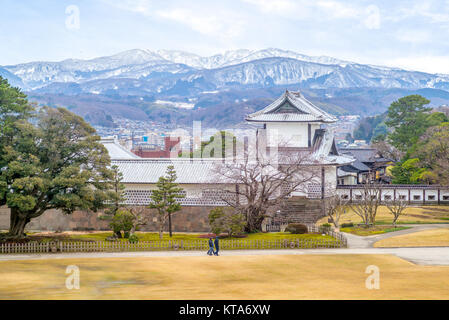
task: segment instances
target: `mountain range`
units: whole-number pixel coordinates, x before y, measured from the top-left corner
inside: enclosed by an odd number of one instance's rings
[[[449,103],[449,75],[427,73],[388,67],[361,64],[323,56],[316,57],[285,50],[271,48],[262,50],[235,50],[207,57],[176,50],[159,50],[155,51],[136,49],[109,56],[86,60],[70,59],[58,62],[32,62],[15,65],[0,66],[0,76],[7,78],[14,85],[20,87],[39,102],[48,104],[60,99],[70,103],[74,111],[86,116],[90,108],[80,107],[83,100],[95,107],[95,101],[102,105],[101,101],[111,100],[117,109],[136,108],[144,112],[149,119],[158,120],[158,115],[182,113],[184,118],[194,118],[204,113],[201,109],[208,108],[209,112],[218,107],[218,111],[231,108],[257,109],[261,103],[274,98],[285,89],[303,90],[314,102],[321,103],[322,107],[335,114],[354,113],[363,115],[383,112],[390,102],[386,97],[396,99],[404,92],[425,92],[435,105]],[[118,113],[126,116],[127,112],[112,110],[106,102],[101,111],[115,117]],[[228,125],[233,122],[225,117],[218,124]]]

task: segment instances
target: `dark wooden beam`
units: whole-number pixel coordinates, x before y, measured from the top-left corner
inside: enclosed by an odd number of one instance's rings
[[[310,149],[311,145],[311,125],[312,124],[308,123],[308,146]]]

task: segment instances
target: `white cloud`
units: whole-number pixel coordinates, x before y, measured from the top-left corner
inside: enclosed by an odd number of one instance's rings
[[[424,56],[408,57],[398,58],[385,61],[384,64],[394,67],[400,67],[408,70],[421,71],[431,73],[440,73],[449,74],[449,56],[435,56],[427,55],[429,56]]]
[[[243,0],[243,1],[257,6],[264,12],[270,13],[272,12],[276,12],[280,13],[284,12],[288,12],[291,10],[296,8],[297,4],[295,4],[295,2],[288,0]]]
[[[410,6],[401,7],[398,13],[394,15],[389,18],[393,21],[398,21],[410,18],[423,17],[427,20],[432,23],[444,23],[449,24],[449,3],[447,0],[443,6],[440,2],[440,5],[436,4],[432,1],[422,2],[416,3]]]
[[[336,18],[355,18],[359,16],[360,14],[359,10],[352,6],[344,5],[344,4],[337,1],[317,1],[317,6],[322,9],[323,9]]]
[[[374,5],[370,5],[365,9],[366,17],[364,21],[364,25],[369,29],[379,29],[380,27],[380,19],[381,21],[380,15],[380,11],[378,7]]]
[[[103,2],[122,10],[125,10],[142,14],[146,16],[151,16],[153,10],[152,1],[148,0],[123,0],[119,1],[109,0],[102,0]]]
[[[431,36],[428,32],[424,30],[404,29],[399,29],[395,34],[395,36],[399,41],[414,44],[419,44],[426,43],[431,41]]]
[[[181,23],[189,27],[193,30],[205,35],[215,36],[219,38],[231,38],[239,35],[243,28],[243,24],[241,20],[231,14],[224,14],[222,11],[220,16],[206,12],[201,12],[185,9],[178,8],[170,10],[158,11],[155,13],[160,17]]]

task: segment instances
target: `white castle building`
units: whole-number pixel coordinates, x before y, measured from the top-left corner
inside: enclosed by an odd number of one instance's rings
[[[290,194],[293,198],[302,199],[302,208],[309,208],[303,200],[322,199],[330,194],[334,194],[337,186],[337,167],[351,163],[355,160],[349,156],[339,154],[335,144],[333,133],[326,128],[326,124],[338,121],[335,117],[325,112],[306,99],[298,92],[285,91],[283,95],[263,109],[247,116],[246,121],[255,124],[258,128],[256,137],[260,138],[262,133],[267,134],[266,141],[267,147],[277,147],[282,145],[282,151],[308,153],[309,165],[320,172],[316,179],[302,190],[308,190]],[[174,165],[178,177],[177,182],[185,191],[185,198],[179,200],[186,211],[190,207],[195,207],[197,212],[200,206],[206,208],[226,205],[221,199],[226,191],[236,187],[228,183],[221,183],[211,178],[214,174],[214,166],[226,160],[221,158],[183,158],[157,159],[140,158],[126,150],[113,140],[102,140],[112,159],[112,165],[116,165],[123,174],[123,182],[126,188],[127,205],[148,205],[151,192],[155,187],[159,177],[164,175],[168,165]],[[312,222],[321,212],[315,212],[314,219],[305,219]],[[270,132],[276,132],[276,139],[272,139]],[[190,214],[194,215],[195,210],[190,208]]]
[[[308,155],[306,166],[319,173],[300,190],[292,192],[283,206],[275,208],[276,216],[291,221],[313,223],[323,216],[322,199],[330,195],[336,194],[349,200],[358,201],[363,191],[362,185],[346,186],[337,186],[337,168],[350,164],[356,160],[349,155],[339,153],[336,147],[333,134],[325,125],[335,122],[336,118],[314,105],[298,92],[285,91],[283,95],[263,109],[247,116],[246,121],[258,127],[256,135],[252,129],[257,142],[260,138],[269,149],[278,147],[278,151]],[[185,198],[181,199],[182,210],[173,216],[174,231],[209,232],[208,215],[212,208],[226,205],[222,200],[227,190],[235,190],[236,184],[222,182],[214,178],[214,168],[229,158],[183,158],[157,159],[140,158],[124,148],[113,139],[102,139],[103,143],[110,155],[112,164],[117,166],[122,173],[128,205],[137,206],[147,205],[152,191],[156,186],[159,177],[164,175],[168,165],[174,165],[178,177],[177,181],[184,190]],[[28,230],[110,230],[108,222],[100,218],[101,213],[78,211],[70,215],[63,215],[59,210],[49,210],[40,217],[31,221]],[[388,201],[392,199],[403,199],[412,204],[449,204],[449,186],[415,185],[384,185],[380,195],[381,201]],[[7,229],[9,225],[9,208],[0,207],[0,228]],[[144,226],[143,230],[155,230],[153,225]]]

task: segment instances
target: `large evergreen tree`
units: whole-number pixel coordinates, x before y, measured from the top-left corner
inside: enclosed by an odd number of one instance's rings
[[[95,130],[80,117],[63,108],[56,109],[45,107],[35,114],[35,122],[28,121],[33,108],[26,100],[25,96],[17,89],[11,88],[2,80],[0,84],[0,122],[5,123],[0,138],[1,155],[0,188],[0,204],[8,206],[11,210],[9,236],[14,237],[22,237],[26,226],[31,220],[38,217],[50,209],[59,209],[68,214],[78,209],[96,210],[103,207],[107,198],[108,182],[112,174],[108,168],[110,161],[107,151],[100,142],[100,138],[94,134]]]
[[[389,134],[389,138],[393,146],[402,151],[406,152],[413,144],[417,142],[420,136],[425,132],[429,125],[427,119],[430,108],[424,107],[431,102],[420,95],[410,95],[401,98],[391,104],[388,110],[386,125],[392,128],[394,130]]]

